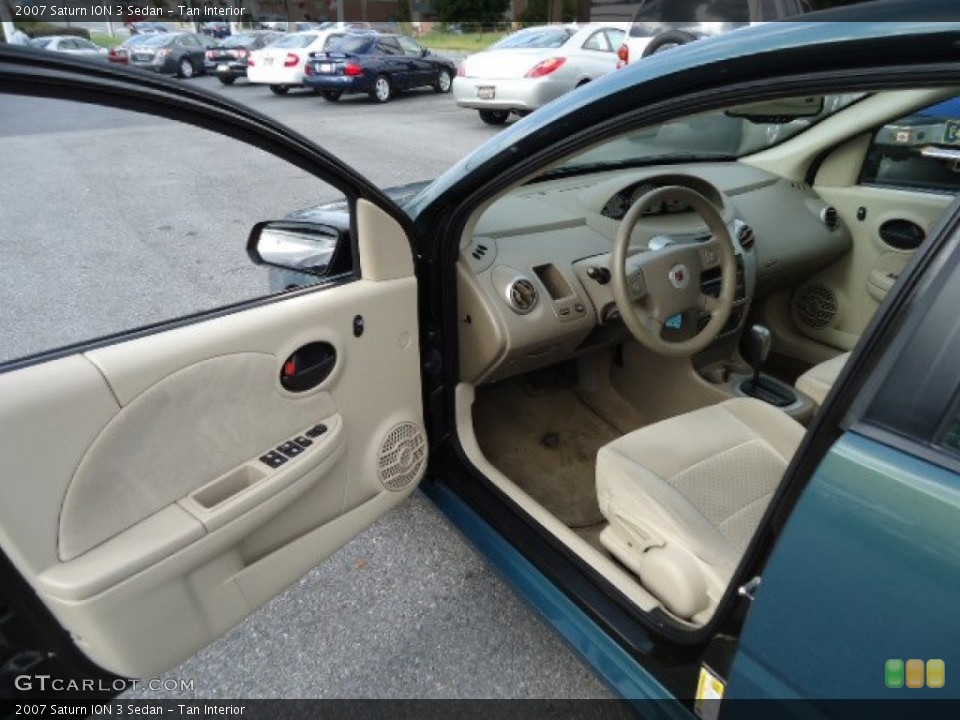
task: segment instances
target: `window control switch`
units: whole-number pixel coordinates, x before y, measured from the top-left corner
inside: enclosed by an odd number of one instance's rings
[[[287,462],[287,458],[283,455],[275,451],[271,451],[259,458],[260,461],[272,468],[276,468],[279,467]]]
[[[293,441],[289,441],[277,447],[276,450],[290,458],[293,458],[305,451],[303,448]]]
[[[306,431],[305,435],[309,438],[316,438],[323,434],[327,431],[327,427],[322,423],[316,425],[312,428]]]
[[[293,441],[301,447],[306,448],[313,444],[313,440],[310,439],[304,436],[298,436]]]

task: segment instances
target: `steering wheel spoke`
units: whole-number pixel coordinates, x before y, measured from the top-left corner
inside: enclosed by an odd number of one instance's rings
[[[712,314],[721,309],[722,303],[720,298],[707,294],[700,294],[700,307],[699,309],[708,313]]]

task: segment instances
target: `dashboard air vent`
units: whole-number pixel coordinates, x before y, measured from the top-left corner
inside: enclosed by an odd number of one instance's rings
[[[828,229],[833,230],[837,228],[839,221],[837,209],[831,206],[826,206],[821,210],[820,217],[821,220]]]
[[[737,239],[739,244],[744,251],[749,251],[754,247],[755,241],[755,235],[753,230],[749,225],[743,224],[737,229]]]
[[[519,278],[511,282],[507,288],[506,297],[508,303],[513,311],[519,314],[526,314],[532,311],[538,302],[538,294],[536,288],[531,281],[525,278]]]

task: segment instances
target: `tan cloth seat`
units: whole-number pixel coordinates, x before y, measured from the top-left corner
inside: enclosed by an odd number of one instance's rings
[[[602,447],[598,453],[596,477],[599,507],[610,525],[599,536],[604,547],[639,576],[643,585],[677,616],[696,621],[706,620],[713,612],[805,432],[802,426],[780,410],[754,398],[736,398],[636,430]]]
[[[822,405],[826,397],[852,353],[847,352],[815,366],[798,378],[795,384],[796,389],[812,399],[818,406]]]

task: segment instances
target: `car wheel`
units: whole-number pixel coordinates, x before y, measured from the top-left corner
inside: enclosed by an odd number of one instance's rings
[[[178,68],[178,76],[182,78],[190,78],[194,76],[195,72],[195,68],[189,58],[184,57],[179,61]]]
[[[669,30],[655,36],[644,49],[642,53],[642,57],[646,57],[698,39],[696,35],[683,30]]]
[[[289,89],[287,86],[279,85],[269,85],[270,89],[273,94],[280,96],[288,94]]]
[[[231,75],[218,75],[218,78],[221,83],[225,85],[231,85],[235,82],[236,78]]]
[[[434,88],[437,93],[447,93],[451,91],[452,87],[452,76],[449,70],[445,69],[441,69],[438,74],[437,79],[434,85]]]
[[[380,75],[375,79],[373,89],[370,94],[373,99],[379,103],[386,103],[391,99],[393,92],[389,79],[384,75]]]
[[[504,110],[479,110],[479,116],[483,122],[489,125],[501,125],[505,124],[510,115],[510,111]]]
[[[324,99],[330,102],[335,102],[339,100],[342,94],[342,92],[338,90],[325,90],[320,93]]]

